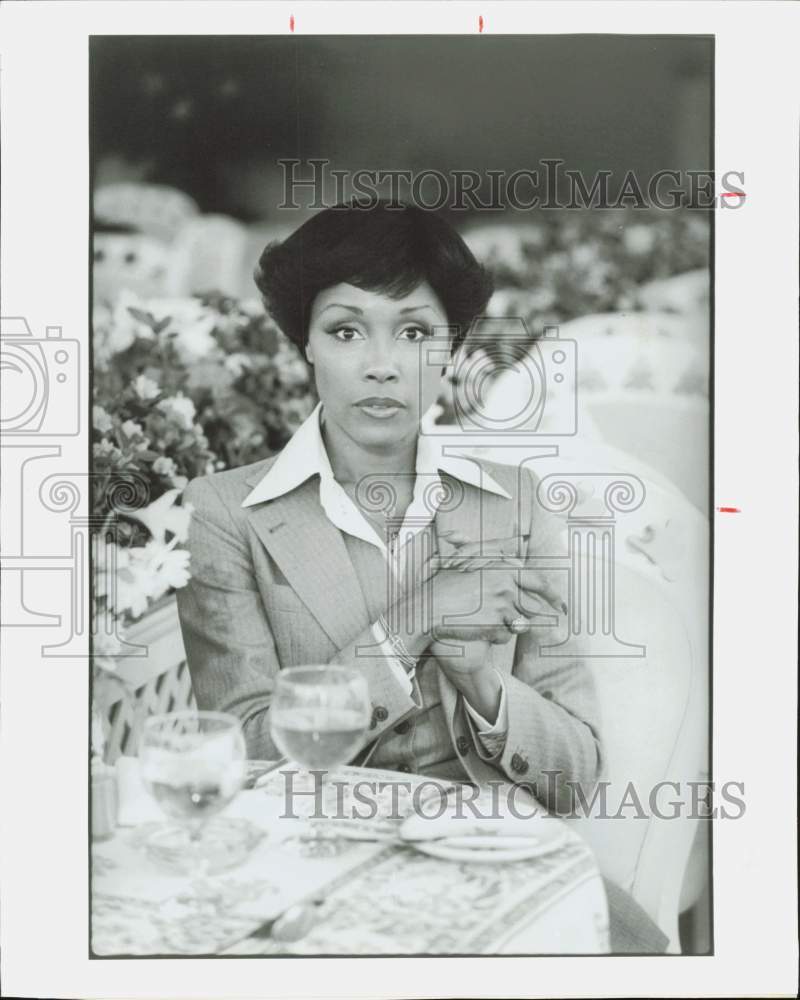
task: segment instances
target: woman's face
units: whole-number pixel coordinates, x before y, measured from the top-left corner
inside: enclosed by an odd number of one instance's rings
[[[448,321],[442,303],[427,283],[422,283],[405,297],[394,299],[382,293],[363,290],[346,282],[321,291],[312,302],[306,356],[314,366],[317,389],[327,420],[335,422],[349,437],[363,446],[383,449],[405,442],[417,433],[420,419],[440,393],[444,343],[441,339]],[[425,346],[434,335],[436,329],[435,358],[429,358],[435,345]]]

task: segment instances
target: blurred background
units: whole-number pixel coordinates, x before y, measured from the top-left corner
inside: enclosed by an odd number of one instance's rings
[[[112,376],[95,387],[110,403],[135,373],[192,395],[219,467],[256,460],[282,446],[313,403],[313,387],[304,386],[295,364],[286,380],[268,359],[280,344],[282,365],[292,350],[260,312],[251,272],[265,243],[282,238],[313,213],[310,191],[298,190],[298,208],[285,209],[281,159],[299,159],[298,176],[310,177],[309,158],[326,158],[329,170],[541,171],[543,159],[562,159],[564,169],[580,171],[588,185],[599,171],[610,171],[612,198],[632,171],[643,190],[658,171],[692,172],[710,170],[711,44],[707,38],[686,36],[408,36],[316,37],[93,37],[91,48],[91,145],[95,214],[94,234],[95,366]],[[579,387],[587,401],[623,389],[653,394],[684,405],[677,422],[685,426],[707,397],[709,210],[687,205],[675,210],[648,208],[458,211],[443,209],[496,278],[491,314],[521,316],[534,340],[548,324],[580,333]],[[706,508],[708,455],[692,432],[692,448],[663,431],[674,417],[660,407],[651,438],[624,441],[633,452],[651,451],[697,507]],[[641,424],[624,408],[605,406],[584,413],[586,433],[600,421],[610,435]],[[204,471],[209,459],[183,453],[177,480]],[[149,356],[170,337],[183,351],[165,371],[165,355]],[[440,422],[453,421],[453,405],[444,394]],[[130,305],[161,303],[132,317]],[[203,370],[180,371],[200,358]],[[701,440],[706,418],[698,413]]]
[[[326,157],[334,169],[519,169],[545,157],[559,157],[588,176],[601,169],[647,177],[662,169],[709,169],[710,45],[707,39],[676,36],[562,37],[466,36],[196,37],[99,37],[92,42],[92,118],[96,184],[133,179],[170,185],[190,195],[203,213],[218,212],[249,222],[279,222],[278,158]]]

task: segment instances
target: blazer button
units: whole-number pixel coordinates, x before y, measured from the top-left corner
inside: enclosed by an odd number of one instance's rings
[[[377,722],[383,722],[387,720],[389,715],[388,710],[383,706],[377,706],[374,710],[373,715],[373,719]]]
[[[459,736],[456,741],[456,746],[458,753],[464,755],[468,752],[470,744],[468,739],[463,736]]]
[[[410,720],[404,720],[394,727],[395,733],[402,735],[406,733],[410,730],[411,726]]]
[[[553,695],[552,691],[548,690],[541,692],[541,694],[544,699],[551,700],[553,699]]]
[[[529,770],[529,764],[520,754],[516,753],[512,755],[511,764],[511,768],[515,773],[524,774]]]

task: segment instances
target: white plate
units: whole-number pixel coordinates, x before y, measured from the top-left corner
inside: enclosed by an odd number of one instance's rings
[[[566,833],[544,840],[532,839],[528,845],[520,845],[519,839],[509,840],[508,846],[484,847],[451,846],[446,840],[406,841],[406,844],[425,854],[446,860],[475,863],[493,863],[519,861],[543,856],[561,848],[568,839]]]

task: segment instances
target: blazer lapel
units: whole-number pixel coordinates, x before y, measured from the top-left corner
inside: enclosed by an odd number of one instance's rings
[[[295,592],[306,605],[337,648],[344,646],[369,625],[368,612],[356,573],[339,530],[329,521],[319,503],[318,480],[313,477],[292,492],[247,509],[253,528]]]

